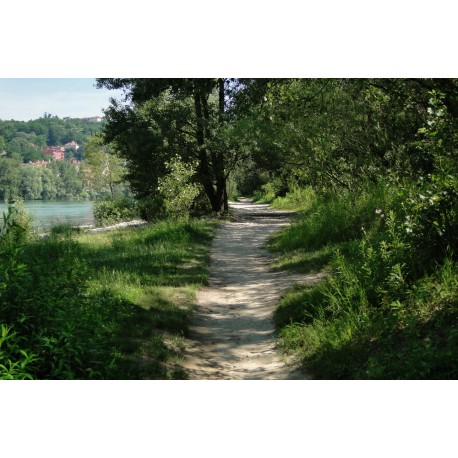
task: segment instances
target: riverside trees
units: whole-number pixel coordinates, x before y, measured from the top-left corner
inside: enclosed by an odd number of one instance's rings
[[[129,171],[128,178],[137,196],[142,200],[157,194],[158,180],[167,173],[165,164],[176,157],[188,164],[197,164],[195,176],[195,181],[200,183],[214,212],[225,212],[228,208],[228,201],[226,185],[229,174],[237,156],[238,147],[231,133],[233,126],[229,121],[228,102],[232,88],[230,80],[221,78],[189,79],[113,79],[99,78],[98,86],[113,89],[124,89],[130,105],[112,101],[111,107],[105,112],[108,123],[105,129],[106,140],[113,143],[120,154],[127,159]]]
[[[114,101],[106,114],[108,122],[105,131],[106,140],[114,143],[116,148],[127,161],[130,181],[138,197],[144,199],[157,193],[158,179],[167,174],[166,163],[176,157],[189,164],[197,163],[195,180],[201,184],[214,212],[227,210],[226,182],[235,167],[239,188],[253,192],[240,184],[245,180],[257,185],[264,180],[275,184],[275,193],[282,195],[295,186],[311,185],[317,190],[338,191],[342,189],[355,192],[386,177],[395,182],[406,178],[417,180],[436,173],[445,174],[456,169],[458,97],[458,79],[228,79],[98,79],[99,87],[125,89],[127,105]],[[247,174],[259,175],[261,179],[247,179]]]
[[[248,146],[257,171],[264,171],[271,177],[283,182],[283,187],[287,189],[295,180],[322,189],[342,189],[357,190],[368,181],[375,182],[388,175],[394,179],[409,177],[415,179],[433,173],[456,169],[456,160],[458,104],[458,79],[283,79],[279,80],[244,80],[245,88],[236,95],[241,136]]]

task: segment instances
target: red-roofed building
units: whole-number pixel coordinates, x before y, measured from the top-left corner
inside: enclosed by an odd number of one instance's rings
[[[71,141],[71,142],[65,144],[64,147],[65,148],[72,148],[72,147],[76,149],[74,150],[78,150],[79,146],[75,141]]]
[[[42,150],[46,155],[51,156],[56,160],[64,160],[65,153],[65,149],[64,146],[50,146],[52,147],[47,147],[42,149]]]

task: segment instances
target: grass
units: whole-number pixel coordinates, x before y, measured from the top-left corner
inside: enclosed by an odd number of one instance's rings
[[[305,367],[320,379],[452,379],[458,377],[458,356],[456,352],[458,341],[458,264],[453,251],[436,252],[435,258],[419,266],[418,260],[431,252],[427,237],[415,238],[405,229],[406,214],[402,196],[407,193],[393,187],[379,186],[354,195],[345,192],[338,196],[305,194],[302,207],[296,196],[273,200],[272,206],[301,210],[293,224],[273,236],[267,244],[276,257],[272,266],[276,269],[287,269],[307,273],[327,270],[328,276],[315,286],[296,286],[285,294],[278,305],[274,318],[281,350],[299,355]],[[427,219],[421,214],[415,227],[419,230],[425,227],[425,235],[430,233]]]
[[[195,296],[198,289],[207,282],[208,248],[214,223],[208,220],[170,221],[156,223],[145,228],[109,232],[96,235],[80,235],[76,240],[81,246],[89,267],[88,283],[88,295],[108,294],[134,306],[134,312],[114,342],[119,348],[123,377],[146,378],[181,378],[186,377],[178,364],[183,346],[183,338],[188,332],[188,318],[193,311]]]
[[[277,197],[271,201],[272,208],[282,209],[293,210],[301,212],[305,212],[310,211],[316,200],[316,194],[312,187],[308,187],[306,188],[297,188],[292,191],[287,193],[285,197]]]
[[[76,232],[62,226],[52,230],[49,237],[32,239],[20,247],[5,251],[1,263],[5,273],[5,282],[0,285],[0,319],[4,336],[0,343],[0,364],[0,378],[76,379],[181,379],[187,377],[180,365],[187,333],[189,316],[193,311],[196,291],[207,282],[208,251],[216,221],[190,219],[162,221],[137,228],[129,228],[94,234]],[[17,358],[21,366],[14,365]]]
[[[326,283],[311,289],[297,289],[288,293],[282,300],[277,310],[276,317],[282,348],[285,352],[299,353],[307,367],[314,372],[316,378],[327,379],[455,379],[458,375],[458,362],[456,352],[458,341],[458,295],[457,282],[458,266],[448,260],[435,275],[417,282],[405,303],[389,311],[360,304],[353,308],[344,308],[339,314],[329,308],[329,295],[335,294],[337,289]]]

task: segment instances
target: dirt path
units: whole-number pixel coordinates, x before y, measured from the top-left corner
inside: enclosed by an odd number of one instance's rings
[[[304,379],[309,377],[291,364],[286,364],[277,352],[272,317],[274,308],[282,293],[295,282],[310,282],[318,279],[320,275],[294,275],[283,272],[274,272],[269,269],[269,256],[263,247],[269,235],[288,224],[291,213],[272,210],[268,205],[254,204],[247,200],[231,204],[235,216],[234,221],[224,223],[219,229],[214,240],[211,252],[210,279],[209,286],[201,290],[198,297],[197,310],[190,325],[190,338],[183,367],[188,371],[190,379],[229,379],[233,380],[248,379]]]

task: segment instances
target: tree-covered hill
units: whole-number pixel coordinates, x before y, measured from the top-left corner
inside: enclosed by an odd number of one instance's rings
[[[84,153],[84,146],[89,136],[101,131],[103,122],[95,122],[91,119],[69,118],[62,119],[47,113],[40,118],[35,120],[26,121],[6,120],[0,120],[0,154],[6,152],[7,157],[20,157],[25,162],[44,159],[40,148],[47,146],[51,146],[64,145],[73,141],[79,144],[82,149],[79,151]]]
[[[31,121],[0,120],[0,200],[7,200],[18,196],[26,200],[43,199],[93,198],[104,193],[105,187],[108,194],[113,195],[113,185],[112,181],[100,184],[101,172],[93,173],[92,168],[100,167],[100,163],[104,163],[101,153],[97,154],[97,148],[92,147],[92,151],[87,151],[87,145],[101,132],[104,123],[94,118],[61,118],[45,113],[43,117]],[[52,160],[50,156],[44,153],[43,148],[54,146],[63,146],[75,141],[79,146],[65,146],[65,159],[60,161]],[[72,158],[84,162],[80,163],[71,163]],[[37,163],[36,167],[28,166],[29,162]],[[37,161],[49,161],[49,164],[41,164]],[[92,157],[92,161],[86,161],[87,157]]]

